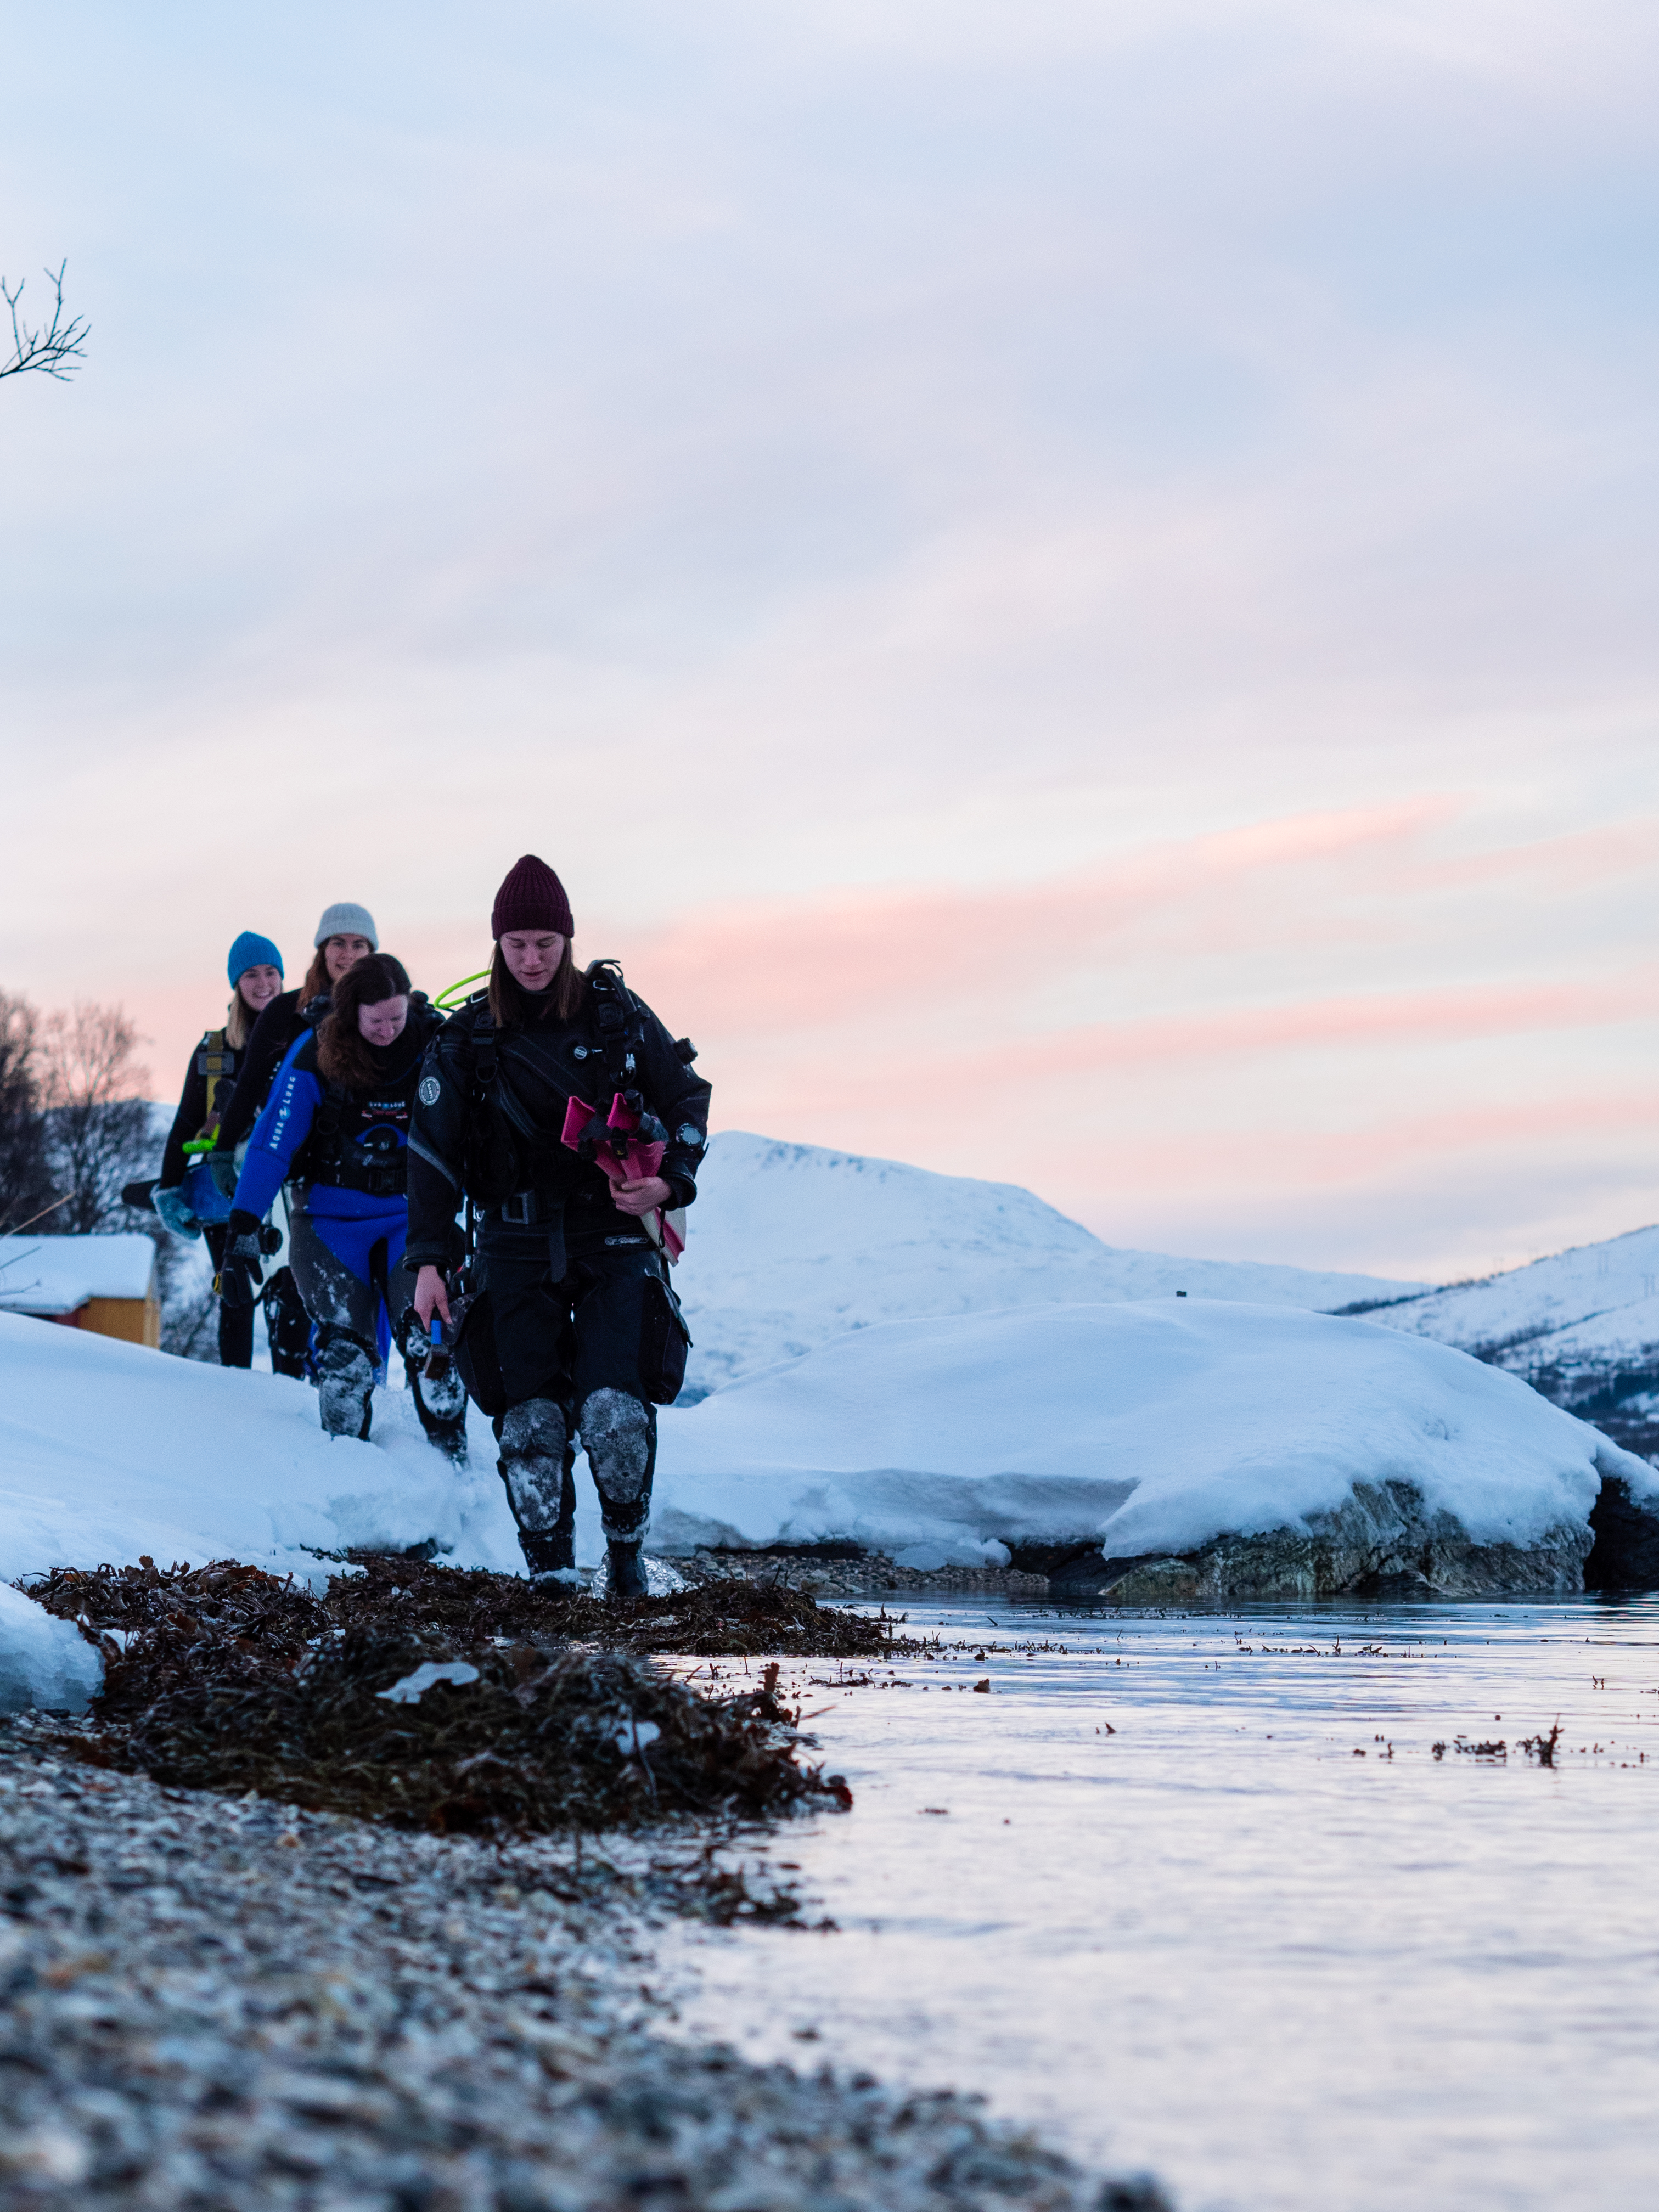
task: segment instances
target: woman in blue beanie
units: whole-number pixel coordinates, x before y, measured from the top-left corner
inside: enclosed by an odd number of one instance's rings
[[[198,1222],[182,1188],[188,1162],[183,1147],[188,1140],[214,1135],[257,1020],[282,990],[283,959],[274,942],[257,933],[245,930],[234,939],[227,963],[233,994],[223,1027],[205,1033],[191,1058],[175,1117],[167,1141],[160,1180],[152,1197],[155,1211],[170,1229],[181,1235],[205,1234],[216,1270],[227,1233],[224,1224]],[[252,1362],[253,1307],[231,1308],[221,1304],[219,1320],[219,1350],[222,1365],[246,1369]]]
[[[325,908],[313,939],[314,956],[303,981],[297,989],[272,994],[249,1038],[245,1060],[234,1088],[222,1100],[212,1163],[222,1189],[228,1196],[235,1188],[235,1171],[230,1158],[252,1132],[277,1072],[295,1042],[317,1028],[328,1013],[332,988],[357,960],[378,950],[378,935],[372,914],[359,902],[337,902]]]

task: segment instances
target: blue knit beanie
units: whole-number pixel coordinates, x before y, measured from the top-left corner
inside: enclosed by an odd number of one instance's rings
[[[230,948],[228,963],[228,979],[234,987],[246,970],[253,966],[266,965],[274,966],[281,975],[283,971],[283,957],[276,945],[267,938],[252,931],[243,931],[236,939]]]

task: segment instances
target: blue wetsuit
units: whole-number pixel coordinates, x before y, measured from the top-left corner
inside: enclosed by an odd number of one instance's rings
[[[407,1231],[406,1143],[423,1046],[435,1023],[421,1007],[392,1046],[369,1052],[380,1079],[370,1089],[331,1090],[318,1068],[318,1036],[308,1030],[288,1052],[254,1127],[238,1182],[234,1206],[262,1218],[283,1182],[294,1178],[305,1188],[300,1212],[310,1233],[362,1287],[400,1273]],[[383,1368],[390,1342],[390,1318],[378,1293],[374,1297],[377,1364]],[[312,1312],[314,1323],[362,1324],[362,1300],[352,1298],[353,1314]],[[375,1246],[384,1246],[383,1263],[375,1267]]]

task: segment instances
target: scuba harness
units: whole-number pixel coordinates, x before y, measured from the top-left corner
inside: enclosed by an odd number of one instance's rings
[[[667,1144],[668,1131],[647,1107],[637,1083],[636,1046],[643,1045],[643,1018],[616,962],[604,962],[590,972],[605,1087],[614,1094],[612,1105],[592,1113],[574,1146],[581,1158],[592,1163],[603,1151],[621,1160],[630,1145]],[[622,1127],[624,1115],[632,1121],[629,1130]],[[577,1057],[586,1056],[577,1048]]]
[[[221,1090],[233,1088],[241,1052],[229,1044],[225,1027],[204,1033],[196,1055],[195,1071],[205,1079],[204,1119],[197,1138],[212,1138],[222,1115],[217,1097]]]
[[[305,1141],[289,1165],[294,1180],[324,1183],[375,1197],[401,1197],[407,1190],[407,1147],[390,1122],[370,1127],[361,1139],[348,1144],[343,1139],[343,1126],[348,1112],[362,1109],[365,1095],[321,1077],[323,1091]],[[410,994],[410,1021],[422,1023],[420,1048],[401,1078],[389,1079],[385,1087],[389,1092],[396,1086],[407,1093],[406,1106],[410,1112],[429,1028],[423,1021],[428,1008],[423,994]]]
[[[341,1121],[350,1103],[349,1094],[330,1085],[317,1110],[307,1143],[291,1167],[295,1179],[325,1184],[377,1197],[403,1196],[407,1188],[406,1149],[389,1124],[371,1128],[362,1139],[348,1145],[341,1140]]]
[[[646,1016],[613,960],[591,965],[586,1007],[599,1042],[573,1041],[568,1048],[577,1062],[593,1062],[606,1104],[596,1110],[557,1081],[566,1101],[562,1127],[538,1124],[508,1079],[501,1037],[485,992],[477,992],[453,1011],[475,1012],[462,1051],[468,1082],[461,1176],[465,1227],[459,1265],[446,1268],[452,1321],[448,1332],[433,1322],[429,1359],[453,1358],[468,1395],[492,1419],[507,1412],[507,1395],[494,1334],[489,1289],[477,1269],[479,1224],[488,1216],[525,1227],[547,1225],[553,1280],[559,1281],[565,1268],[562,1199],[544,1200],[535,1187],[535,1164],[557,1147],[601,1170],[609,1183],[655,1174],[668,1133],[647,1104],[640,1079]],[[647,1405],[672,1405],[682,1387],[691,1339],[667,1269],[684,1249],[684,1213],[654,1209],[632,1222],[655,1249],[641,1292],[638,1373],[641,1393]],[[405,1317],[405,1344],[412,1347],[420,1333],[413,1308]],[[686,1065],[696,1055],[688,1039],[673,1047]],[[607,1236],[605,1244],[641,1241]]]
[[[598,1164],[613,1182],[623,1173],[638,1172],[647,1147],[665,1147],[669,1133],[647,1103],[639,1081],[639,1052],[643,1044],[645,1017],[615,960],[594,962],[587,971],[588,1004],[599,1042],[575,1042],[570,1049],[577,1061],[596,1060],[608,1103],[596,1111],[572,1095],[562,1131],[539,1127],[507,1079],[487,993],[479,992],[462,1003],[479,1010],[471,1030],[470,1123],[477,1124],[481,1109],[494,1103],[507,1127],[528,1149],[528,1157],[515,1158],[510,1180],[522,1186],[483,1204],[510,1218],[509,1208],[519,1206],[525,1218],[533,1218],[531,1169],[536,1150],[554,1143],[566,1146],[587,1164]],[[683,1214],[677,1209],[667,1235],[663,1234],[666,1214],[640,1217],[641,1229],[673,1261],[684,1248]],[[467,1249],[472,1249],[476,1182],[488,1188],[497,1180],[481,1159],[477,1173],[467,1173]],[[695,1047],[684,1038],[673,1048],[685,1064],[696,1057]]]

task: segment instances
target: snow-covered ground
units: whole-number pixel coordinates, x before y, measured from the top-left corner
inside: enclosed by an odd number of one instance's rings
[[[694,1339],[685,1403],[741,1376],[812,1350],[849,1331],[896,1320],[1034,1306],[1165,1298],[1176,1294],[1328,1310],[1358,1300],[1407,1297],[1423,1285],[1267,1264],[1194,1260],[1111,1248],[1025,1189],[732,1131],[714,1138],[690,1220],[690,1245],[676,1277]]]
[[[1450,1511],[1476,1543],[1530,1544],[1561,1524],[1583,1527],[1604,1474],[1624,1474],[1641,1496],[1659,1492],[1659,1476],[1510,1376],[1454,1350],[1371,1324],[1269,1305],[1170,1300],[1051,1307],[873,1327],[743,1382],[663,1420],[653,1531],[662,1548],[854,1541],[918,1567],[1006,1563],[1006,1544],[1097,1537],[1108,1556],[1188,1552],[1222,1533],[1258,1534],[1340,1508],[1357,1482],[1413,1484],[1430,1509]]]
[[[1433,1340],[1449,1340],[1523,1365],[1540,1343],[1639,1354],[1659,1268],[1659,1229],[1476,1285],[1425,1293],[1372,1279],[1113,1250],[1026,1191],[739,1134],[715,1139],[679,1285],[697,1342],[692,1377],[714,1393],[662,1415],[654,1547],[853,1541],[921,1565],[1000,1562],[1008,1543],[1098,1540],[1109,1557],[1192,1550],[1219,1534],[1256,1534],[1340,1507],[1355,1483],[1408,1482],[1456,1516],[1474,1542],[1527,1542],[1554,1524],[1583,1524],[1602,1474],[1618,1471],[1645,1496],[1650,1475],[1516,1378]],[[371,1443],[326,1440],[309,1386],[264,1374],[238,1375],[0,1313],[1,1577],[63,1564],[228,1556],[313,1571],[317,1553],[431,1543],[458,1565],[519,1566],[487,1422],[472,1415],[472,1470],[458,1477],[421,1437],[405,1392],[381,1392]],[[586,1469],[579,1470],[578,1558],[595,1565],[602,1550]],[[1308,1310],[1388,1297],[1364,1320]]]
[[[56,1618],[17,1590],[0,1583],[0,1717],[37,1707],[62,1711],[83,1711],[102,1683],[102,1665],[98,1653],[71,1623]]]
[[[1569,1249],[1519,1269],[1432,1291],[1376,1309],[1369,1317],[1388,1327],[1458,1346],[1518,1374],[1560,1403],[1595,1419],[1629,1447],[1649,1453],[1659,1447],[1659,1227],[1650,1226],[1597,1244]]]
[[[1456,1515],[1474,1540],[1526,1543],[1556,1523],[1583,1524],[1603,1473],[1626,1474],[1644,1493],[1659,1480],[1514,1378],[1443,1346],[1363,1322],[1238,1303],[1164,1300],[952,1316],[875,1326],[662,1417],[653,1550],[850,1540],[921,1565],[1002,1563],[1009,1542],[1098,1539],[1111,1556],[1191,1548],[1223,1530],[1250,1534],[1341,1505],[1355,1481],[1407,1480]],[[471,1416],[471,1468],[458,1474],[419,1435],[408,1393],[379,1393],[371,1441],[328,1440],[306,1383],[210,1367],[23,1317],[0,1316],[0,1579],[58,1565],[238,1557],[264,1566],[315,1574],[319,1553],[434,1544],[456,1565],[520,1567],[487,1422]],[[601,1554],[591,1484],[579,1465],[578,1559],[593,1565]]]
[[[362,1545],[395,1549],[434,1540],[462,1564],[515,1568],[522,1565],[494,1463],[495,1448],[487,1421],[472,1413],[472,1468],[459,1475],[422,1437],[407,1392],[377,1393],[372,1441],[331,1440],[319,1430],[315,1391],[303,1382],[204,1364],[41,1321],[0,1314],[0,1582],[56,1565],[133,1562],[147,1553],[163,1565],[234,1556],[276,1571],[316,1571],[318,1553]]]

